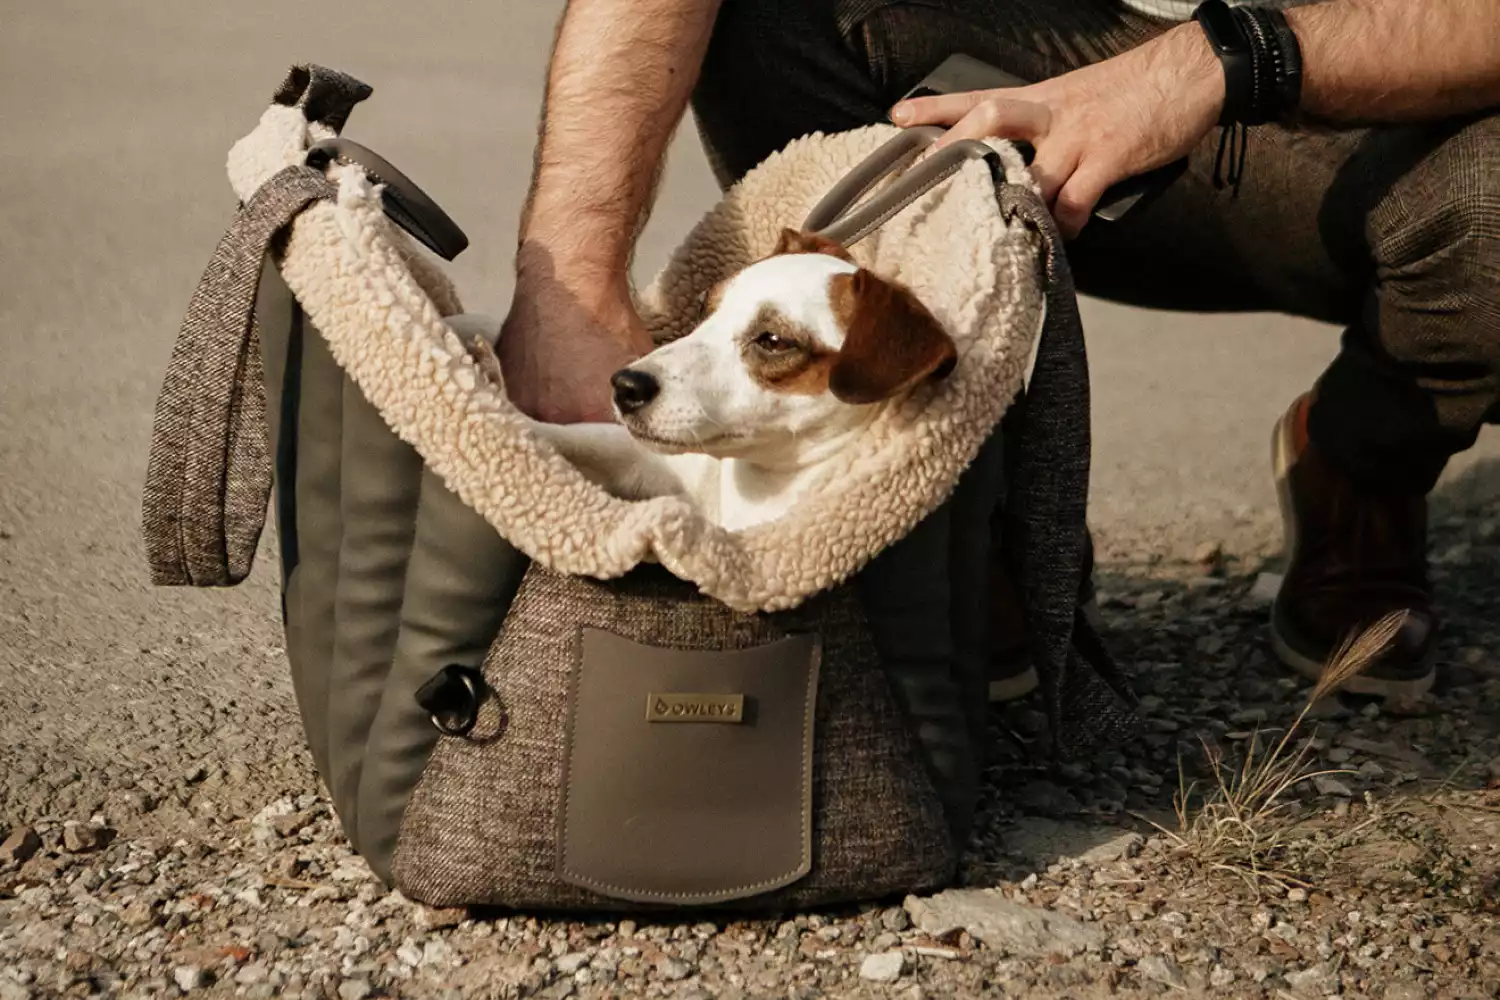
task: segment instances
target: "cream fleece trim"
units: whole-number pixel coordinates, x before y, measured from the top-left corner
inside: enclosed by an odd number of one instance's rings
[[[451,285],[383,215],[378,190],[356,167],[334,167],[339,198],[309,207],[294,224],[280,265],[284,279],[345,370],[402,439],[413,445],[443,481],[525,555],[560,573],[615,578],[650,558],[738,611],[782,611],[848,578],[941,505],[1020,389],[1043,310],[1038,236],[1001,218],[987,166],[975,161],[853,249],[858,263],[909,284],[956,339],[960,360],[951,377],[878,414],[868,433],[807,501],[778,521],[733,534],[707,521],[681,497],[632,502],[612,498],[526,430],[503,393],[481,378],[468,352],[443,318],[459,310]],[[700,294],[715,282],[769,252],[783,226],[796,226],[827,189],[894,131],[878,126],[847,133],[798,139],[752,172],[699,223],[641,299],[642,312],[659,341],[689,332]],[[229,155],[229,178],[241,200],[320,136],[295,109],[273,107]],[[997,145],[1012,182],[1030,183],[1013,148]]]

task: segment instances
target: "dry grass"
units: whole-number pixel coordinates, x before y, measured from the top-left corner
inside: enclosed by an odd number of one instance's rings
[[[1306,839],[1296,836],[1301,817],[1289,792],[1295,787],[1315,778],[1348,770],[1313,770],[1314,736],[1298,736],[1313,704],[1336,693],[1348,680],[1368,667],[1388,646],[1405,620],[1403,612],[1389,615],[1343,645],[1329,663],[1298,716],[1268,751],[1257,729],[1239,767],[1229,766],[1221,749],[1205,740],[1202,744],[1214,779],[1196,810],[1191,806],[1198,783],[1188,783],[1179,759],[1179,788],[1174,798],[1178,829],[1172,830],[1153,823],[1177,847],[1177,853],[1201,869],[1229,873],[1244,879],[1257,894],[1266,887],[1284,890],[1309,885],[1299,871]]]

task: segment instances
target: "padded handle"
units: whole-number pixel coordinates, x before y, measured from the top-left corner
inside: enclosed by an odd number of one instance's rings
[[[468,246],[468,238],[461,228],[418,186],[392,164],[365,146],[343,137],[323,139],[309,147],[306,158],[309,165],[322,170],[330,161],[358,165],[375,183],[384,185],[382,200],[385,213],[406,231],[445,260],[451,261]]]
[[[944,133],[936,126],[923,126],[904,130],[870,154],[824,196],[807,216],[803,228],[848,247],[859,241],[954,174],[970,159],[984,159],[998,172],[998,155],[992,147],[976,140],[963,140],[950,145],[902,176],[886,191],[851,210],[852,206],[881,180],[904,169]]]

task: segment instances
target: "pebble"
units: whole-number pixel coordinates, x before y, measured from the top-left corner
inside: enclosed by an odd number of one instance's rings
[[[98,850],[106,845],[113,837],[114,831],[99,825],[70,822],[63,827],[63,848],[71,853],[86,853]]]
[[[1313,783],[1318,793],[1327,796],[1335,796],[1343,798],[1351,798],[1354,793],[1348,785],[1328,775],[1318,775],[1313,778]]]
[[[679,959],[668,957],[664,957],[656,962],[656,968],[661,977],[670,982],[679,981],[688,977],[692,972],[692,967]]]
[[[904,909],[897,907],[890,907],[883,911],[881,918],[881,925],[888,931],[899,933],[908,929],[911,925],[910,915]],[[1500,760],[1497,760],[1496,764],[1500,764]]]
[[[1181,968],[1172,959],[1159,955],[1146,955],[1137,962],[1137,970],[1148,979],[1163,984],[1175,989],[1186,989],[1186,981]]]
[[[0,845],[0,864],[9,864],[23,863],[35,855],[41,846],[41,840],[35,829],[28,827],[21,827],[12,832]]]
[[[1044,957],[1053,952],[1070,954],[1097,949],[1104,943],[1104,932],[1098,928],[1057,912],[1014,902],[993,891],[970,889],[950,889],[931,897],[908,896],[905,905],[916,926],[937,939],[960,929],[990,947],[1021,957]]]
[[[189,965],[177,966],[173,971],[173,980],[184,993],[210,985],[213,981],[211,973],[201,967]]]
[[[888,951],[880,954],[872,954],[866,957],[860,967],[860,977],[867,981],[887,983],[897,981],[905,970],[905,957],[902,951]]]
[[[589,956],[584,953],[574,952],[563,955],[553,963],[559,971],[568,975],[573,975],[589,963]]]
[[[372,989],[370,982],[364,979],[347,979],[339,985],[337,992],[340,1000],[364,1000],[371,995]]]

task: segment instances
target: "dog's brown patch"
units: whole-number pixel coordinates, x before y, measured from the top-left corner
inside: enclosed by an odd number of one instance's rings
[[[854,404],[873,403],[888,399],[912,388],[925,379],[946,377],[957,361],[955,344],[939,322],[908,288],[862,269],[853,273],[834,275],[830,285],[830,301],[846,333],[844,345],[834,359],[827,386],[839,400]]]
[[[761,386],[775,391],[801,395],[818,395],[828,391],[830,376],[838,353],[818,343],[809,332],[781,315],[773,306],[762,306],[748,335],[742,352],[750,375]],[[757,342],[766,333],[788,346],[779,350],[768,350]]]
[[[843,260],[853,262],[850,254],[843,246],[816,233],[801,232],[785,227],[771,256],[794,253],[820,253],[836,257]]]

